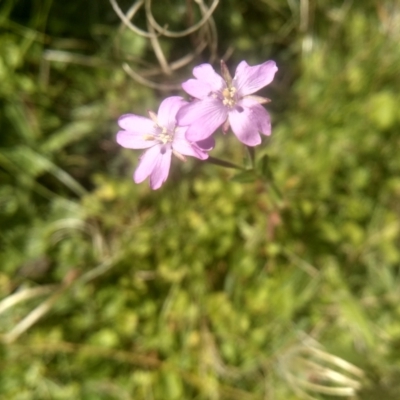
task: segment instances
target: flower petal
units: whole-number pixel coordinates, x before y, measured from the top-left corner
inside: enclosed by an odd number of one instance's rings
[[[132,114],[125,114],[118,119],[118,123],[121,128],[130,132],[139,134],[143,135],[147,134],[151,134],[155,132],[155,127],[153,121],[147,118],[140,116]]]
[[[261,138],[259,134],[258,130],[257,122],[254,117],[255,117],[254,112],[252,108],[246,108],[239,107],[232,109],[229,113],[229,119],[232,130],[239,140],[243,143],[248,146],[255,146],[261,143]]]
[[[218,74],[215,71],[211,65],[206,63],[207,64],[202,64],[198,66],[193,69],[193,75],[200,81],[209,85],[212,91],[217,92],[222,91],[226,86],[226,84],[222,77]]]
[[[261,105],[260,105],[256,99],[248,98],[243,98],[238,104],[244,108],[251,108],[251,117],[256,124],[259,132],[267,136],[271,135],[271,121],[270,116],[266,109]]]
[[[133,133],[126,131],[118,131],[116,138],[117,143],[123,147],[127,148],[136,149],[143,149],[148,148],[154,146],[157,142],[153,140],[146,139],[146,135],[141,134],[137,133]]]
[[[134,173],[134,179],[135,183],[140,183],[144,181],[153,171],[157,163],[159,157],[161,157],[161,145],[155,145],[142,154],[140,158],[138,166]]]
[[[191,96],[198,99],[203,99],[209,96],[212,91],[212,87],[208,83],[200,81],[201,80],[195,79],[190,79],[186,81],[181,85],[185,92],[186,92]]]
[[[173,148],[175,150],[182,155],[191,156],[198,158],[202,160],[208,158],[207,151],[212,148],[207,149],[203,148],[196,143],[188,141],[185,136],[188,127],[178,127],[174,135]]]
[[[215,146],[215,140],[211,136],[201,141],[195,142],[196,145],[201,149],[205,151],[209,151],[213,149]]]
[[[170,168],[172,151],[171,146],[162,146],[162,150],[157,158],[157,162],[150,176],[150,187],[155,190],[161,187],[168,177]]]
[[[160,105],[158,111],[158,122],[161,127],[165,127],[169,130],[173,130],[176,125],[176,115],[179,109],[184,105],[188,104],[182,97],[178,96],[172,96],[163,100]]]
[[[211,136],[226,119],[228,114],[227,109],[222,103],[221,100],[212,98],[207,98],[203,100],[194,101],[185,106],[180,109],[177,115],[177,119],[178,125],[185,126],[189,126],[186,132],[186,139],[193,142],[201,141]]]
[[[246,61],[242,61],[238,66],[236,70],[235,76],[233,80],[233,84],[236,88],[240,97],[245,96],[254,93],[262,88],[272,82],[274,76],[278,69],[274,61],[268,61],[262,64],[254,66],[249,66]]]
[[[208,156],[207,152],[201,149],[194,143],[190,143],[185,139],[176,139],[174,142],[174,150],[183,155],[195,157],[195,158],[204,159],[208,158]]]

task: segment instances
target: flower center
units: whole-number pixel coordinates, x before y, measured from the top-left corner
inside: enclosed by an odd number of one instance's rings
[[[148,134],[144,135],[144,140],[149,141],[153,141],[155,140],[163,144],[171,143],[173,142],[174,132],[169,131],[168,129],[164,127],[156,126],[157,133],[155,134]]]
[[[161,132],[157,135],[156,139],[162,143],[164,144],[171,143],[173,140],[174,132],[168,131],[167,128],[163,127],[161,127]]]
[[[232,107],[236,104],[237,98],[236,92],[237,92],[236,88],[232,86],[233,87],[228,87],[224,89],[223,89],[222,93],[223,97],[222,101],[224,105],[228,107]]]

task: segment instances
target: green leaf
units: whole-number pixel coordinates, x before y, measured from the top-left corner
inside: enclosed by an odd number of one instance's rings
[[[261,157],[257,164],[257,169],[261,176],[267,180],[270,180],[271,176],[271,174],[269,162],[269,156],[266,154]]]
[[[235,182],[245,183],[249,183],[253,182],[257,180],[257,177],[254,171],[255,170],[246,170],[235,175],[230,179]]]
[[[28,147],[24,146],[19,146],[11,149],[3,151],[3,156],[10,161],[15,168],[20,171],[20,174],[35,177],[39,176],[42,172],[48,172],[54,176],[73,192],[80,196],[86,194],[85,188],[70,175],[47,158]]]

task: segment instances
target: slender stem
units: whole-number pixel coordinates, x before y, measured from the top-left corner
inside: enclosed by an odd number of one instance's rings
[[[283,202],[283,196],[280,190],[275,183],[274,178],[272,172],[268,165],[267,177],[257,172],[255,168],[255,151],[254,147],[246,146],[248,152],[248,156],[250,163],[251,168],[249,169],[244,166],[240,166],[229,161],[209,156],[205,161],[216,165],[228,168],[237,169],[243,171],[253,172],[257,178],[264,182],[267,188],[270,188],[276,197],[278,206]]]
[[[276,198],[272,201],[278,206],[279,209],[282,205],[283,201],[283,197],[281,192],[274,181],[272,174],[270,174],[269,178],[271,179],[267,180],[265,177],[258,175],[258,176],[263,182],[266,188],[266,190],[271,189],[272,194],[273,193],[272,197]]]
[[[205,161],[213,164],[228,168],[238,169],[241,170],[245,170],[245,168],[237,165],[228,161],[213,157],[209,156]]]
[[[255,149],[254,147],[246,146],[248,153],[249,159],[250,161],[251,169],[254,169],[255,165]]]

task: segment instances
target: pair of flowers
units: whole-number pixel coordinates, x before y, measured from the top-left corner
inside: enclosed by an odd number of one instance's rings
[[[196,79],[190,79],[183,83],[182,88],[195,99],[189,103],[179,96],[168,97],[161,102],[157,115],[149,110],[149,119],[132,113],[121,116],[118,122],[121,129],[117,134],[117,142],[124,147],[134,149],[147,149],[142,155],[134,175],[134,182],[140,183],[150,176],[150,187],[157,190],[167,179],[173,154],[183,161],[187,155],[203,160],[208,159],[208,153],[214,146],[213,134],[220,126],[225,134],[230,128],[238,139],[247,146],[255,146],[261,143],[260,133],[270,136],[271,126],[269,114],[262,105],[270,100],[252,94],[272,82],[277,69],[275,61],[268,61],[260,65],[250,66],[243,60],[236,69],[235,76],[231,77],[225,63],[221,62],[221,76],[215,72],[210,64],[202,64],[194,68],[193,74]]]

